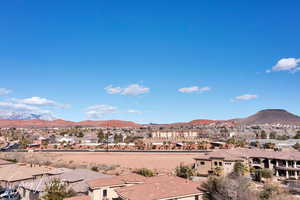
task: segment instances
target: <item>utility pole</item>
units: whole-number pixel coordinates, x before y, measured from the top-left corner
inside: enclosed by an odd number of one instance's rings
[[[109,123],[107,120],[107,127],[106,140],[106,150],[108,153],[109,150],[108,145],[109,133],[111,133],[107,130],[109,130]]]

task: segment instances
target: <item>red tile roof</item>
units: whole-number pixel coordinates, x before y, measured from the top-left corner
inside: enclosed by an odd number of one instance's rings
[[[88,196],[84,196],[86,195],[82,196],[78,196],[66,198],[63,200],[90,200],[92,199]]]
[[[194,159],[211,159],[216,158],[228,160],[237,160],[249,158],[263,158],[276,159],[289,160],[293,160],[300,161],[300,152],[278,152],[266,150],[256,149],[244,149],[240,148],[242,149],[221,150],[217,150],[212,152],[204,153],[206,154],[201,154],[196,158]]]
[[[132,173],[133,174],[128,174],[117,176],[112,177],[108,178],[103,178],[92,180],[87,182],[89,186],[93,189],[96,188],[106,187],[110,186],[123,185],[130,183],[141,183],[145,182],[146,178],[140,175]]]
[[[177,177],[171,176],[157,176],[159,177],[148,178],[144,184],[139,184],[127,187],[120,188],[116,190],[119,196],[127,200],[155,200],[167,198],[172,198],[188,196],[200,195],[204,193],[200,191],[200,183],[191,181]]]

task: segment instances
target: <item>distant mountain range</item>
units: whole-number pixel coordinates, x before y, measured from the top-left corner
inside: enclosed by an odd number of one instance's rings
[[[0,127],[30,127],[34,128],[51,127],[71,127],[75,126],[92,127],[139,127],[144,125],[139,124],[130,121],[112,120],[94,121],[90,120],[78,122],[67,121],[63,120],[48,120],[40,119],[40,116],[32,114],[33,115],[28,114],[26,115],[9,115],[11,117],[0,120]],[[271,124],[298,125],[300,125],[300,117],[281,109],[269,109],[260,111],[255,114],[248,117],[230,120],[211,120],[203,119],[195,120],[188,122],[182,122],[167,124],[148,124],[148,126],[173,126],[192,125],[215,124],[219,124],[231,126],[240,125],[248,125]]]

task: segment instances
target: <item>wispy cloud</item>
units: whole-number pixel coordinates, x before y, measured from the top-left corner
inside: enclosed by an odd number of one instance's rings
[[[292,73],[294,73],[298,71],[300,71],[300,59],[298,58],[282,58],[270,69],[266,71],[268,73],[273,72],[284,71],[288,71]]]
[[[88,107],[86,113],[85,113],[88,118],[99,119],[97,118],[102,118],[107,115],[114,113],[117,111],[117,107],[109,105],[104,105],[104,104],[102,105],[96,105]]]
[[[178,89],[179,92],[184,93],[190,93],[201,92],[199,93],[203,92],[206,92],[211,90],[211,88],[206,86],[207,87],[190,86],[192,87],[186,87]]]
[[[124,95],[135,96],[143,94],[150,92],[150,88],[145,87],[138,84],[132,84],[127,87],[123,88],[119,87],[114,87],[111,85],[108,86],[104,88],[108,94],[119,94]]]
[[[246,94],[238,96],[231,100],[232,102],[239,101],[246,101],[254,99],[257,99],[258,97],[258,95],[254,94]]]
[[[53,100],[48,99],[35,96],[35,97],[20,99],[11,99],[15,102],[16,102],[28,105],[42,106],[57,107],[62,108],[66,108],[70,106],[66,104],[61,104]]]
[[[141,114],[141,111],[136,110],[132,109],[127,110],[128,113],[137,114]]]
[[[0,95],[3,95],[11,93],[12,91],[5,88],[0,88]]]

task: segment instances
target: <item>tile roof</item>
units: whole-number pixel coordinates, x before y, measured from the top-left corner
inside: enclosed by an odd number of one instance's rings
[[[76,182],[82,180],[86,180],[86,181],[98,178],[104,178],[104,177],[108,178],[112,176],[101,174],[102,173],[92,171],[88,169],[75,169],[73,170],[66,171],[59,176],[59,177],[62,181],[71,182]]]
[[[93,179],[97,178],[99,179],[104,178],[108,178],[111,176],[105,175],[100,173],[85,169],[74,169],[76,170],[68,169],[64,169],[63,167],[64,171],[62,174],[60,174],[49,176],[44,176],[44,177],[22,183],[20,186],[29,190],[41,192],[45,190],[46,185],[50,182],[55,178],[57,178],[61,180],[62,181],[70,183],[69,187],[73,189],[76,193],[83,193],[88,191],[88,185],[86,182]]]
[[[48,171],[47,174],[52,175],[56,175],[61,174],[68,171],[71,171],[73,169],[65,168],[55,168],[55,169]]]
[[[12,162],[0,159],[0,165],[3,166],[1,165],[6,165],[15,164]]]
[[[63,200],[90,200],[92,199],[88,196],[84,195],[85,196],[78,196],[66,198]]]
[[[34,176],[46,174],[48,170],[48,169],[41,167],[33,167],[25,166],[13,165],[10,165],[6,166],[0,167],[0,180],[6,181],[9,182],[21,181],[23,180],[30,179],[34,178]]]
[[[148,200],[155,200],[169,198],[173,198],[187,196],[199,195],[204,193],[200,191],[200,182],[195,182],[177,177],[173,176],[157,176],[159,177],[148,178],[144,184],[139,184],[127,187],[120,188],[116,190],[117,194],[123,199],[134,200],[141,200],[139,199]]]
[[[97,188],[111,186],[120,185],[124,185],[130,183],[141,183],[145,182],[146,178],[140,175],[132,173],[128,174],[126,174],[109,178],[98,179],[92,180],[87,182],[90,187],[93,188]]]
[[[228,160],[235,160],[249,158],[267,158],[272,159],[291,160],[295,160],[300,161],[300,152],[277,152],[268,150],[256,149],[244,149],[240,148],[242,149],[219,150],[218,150],[206,153],[205,154],[201,154],[197,157],[194,159],[211,159],[216,158]]]

